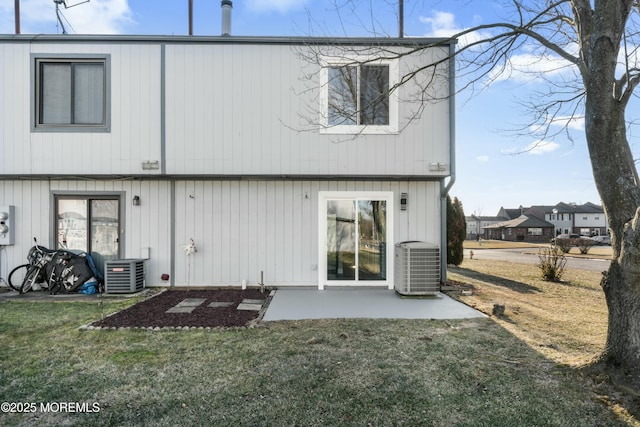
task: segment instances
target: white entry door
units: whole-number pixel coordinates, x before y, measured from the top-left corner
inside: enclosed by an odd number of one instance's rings
[[[326,285],[340,285],[344,286],[373,285],[392,287],[393,269],[393,192],[320,192],[319,203],[319,286],[321,290]]]

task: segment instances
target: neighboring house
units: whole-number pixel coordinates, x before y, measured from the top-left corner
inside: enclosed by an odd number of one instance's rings
[[[575,205],[573,232],[580,235],[587,236],[607,235],[608,231],[607,220],[602,207],[589,202],[582,205]]]
[[[607,235],[608,227],[602,206],[596,205],[589,202],[581,205],[564,203],[560,202],[554,206],[534,206],[526,210],[526,214],[532,214],[553,224],[555,229],[554,235],[565,234],[575,234],[586,236]]]
[[[454,46],[451,40],[413,38],[351,39],[259,37],[0,35],[0,191],[0,206],[15,206],[15,242],[1,247],[0,277],[6,278],[10,269],[23,263],[35,236],[41,245],[89,251],[99,260],[146,258],[147,285],[254,285],[262,280],[270,286],[378,285],[393,288],[395,243],[410,240],[426,241],[443,247],[447,192],[453,177],[454,141],[453,74],[446,59],[438,70],[396,88],[389,97],[386,91],[404,76],[436,58],[445,59]],[[435,79],[425,92],[442,101],[426,103],[419,117],[413,100],[429,79]],[[182,247],[193,238],[197,251],[188,256]],[[322,49],[321,64],[307,61]],[[425,50],[415,49],[436,42],[440,45]],[[367,100],[376,102],[354,114]],[[319,46],[310,56],[304,52]]]
[[[555,226],[553,235],[556,236],[562,234],[573,234],[574,212],[571,208],[571,206],[563,203],[560,203],[554,206],[533,206],[527,210],[527,214],[534,215],[539,218],[547,221]]]
[[[476,216],[474,213],[470,216],[465,217],[466,222],[467,226],[467,239],[475,239],[479,237],[484,238],[484,228],[494,224],[503,222],[508,218],[496,216]]]
[[[503,218],[508,220],[515,219],[523,215],[524,213],[528,208],[523,208],[525,207],[521,206],[518,208],[507,208],[501,207],[497,215],[497,217]]]
[[[526,208],[521,206],[514,209],[501,208],[498,213],[498,217],[503,219],[481,228],[481,235],[487,239],[540,241],[549,241],[552,237],[562,234],[577,234],[585,236],[607,235],[606,219],[602,207],[588,202],[582,205],[562,203],[554,205],[537,205]]]
[[[488,226],[484,228],[484,239],[495,239],[511,241],[544,242],[549,242],[554,235],[554,225],[531,215],[522,215],[519,217]]]

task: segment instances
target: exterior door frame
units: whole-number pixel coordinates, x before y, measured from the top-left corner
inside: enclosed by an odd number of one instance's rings
[[[319,191],[318,197],[318,289],[323,290],[325,286],[349,286],[353,287],[362,286],[374,286],[378,287],[385,286],[389,289],[394,289],[393,279],[394,275],[394,195],[393,191]],[[327,277],[327,253],[328,247],[327,228],[328,224],[327,219],[327,200],[381,200],[386,202],[386,280],[333,280],[329,281]]]
[[[57,201],[59,197],[66,198],[101,199],[118,199],[118,204],[119,208],[118,213],[118,258],[125,258],[123,253],[125,246],[125,208],[124,204],[126,192],[108,192],[74,191],[52,191],[50,196],[51,216],[50,236],[51,248],[57,248],[58,229],[57,214]]]

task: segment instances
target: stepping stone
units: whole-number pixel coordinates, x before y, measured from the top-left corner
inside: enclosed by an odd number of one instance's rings
[[[167,310],[166,313],[190,313],[197,307],[193,306],[179,306],[177,305]]]
[[[192,307],[196,307],[200,305],[206,301],[206,299],[198,298],[187,298],[177,304],[177,307],[185,307],[183,306]]]
[[[237,310],[248,310],[257,311],[261,310],[262,306],[262,303],[258,304],[242,302],[238,305]]]
[[[213,302],[209,304],[208,307],[214,307],[212,308],[221,307],[228,307],[232,305],[234,303],[232,302]]]
[[[258,299],[243,299],[242,303],[251,304],[263,304],[264,302],[264,300]]]
[[[191,313],[195,308],[203,303],[207,299],[195,298],[187,298],[182,301],[175,306],[167,310],[166,313]]]

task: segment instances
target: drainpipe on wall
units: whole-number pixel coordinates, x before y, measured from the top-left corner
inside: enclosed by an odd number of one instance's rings
[[[449,46],[449,106],[450,110],[449,117],[450,159],[449,158],[450,167],[450,172],[449,181],[445,184],[445,179],[440,180],[441,208],[441,267],[441,283],[446,283],[447,277],[447,248],[448,244],[447,237],[447,206],[446,199],[448,194],[456,179],[455,158],[455,56],[455,42],[451,42]]]

